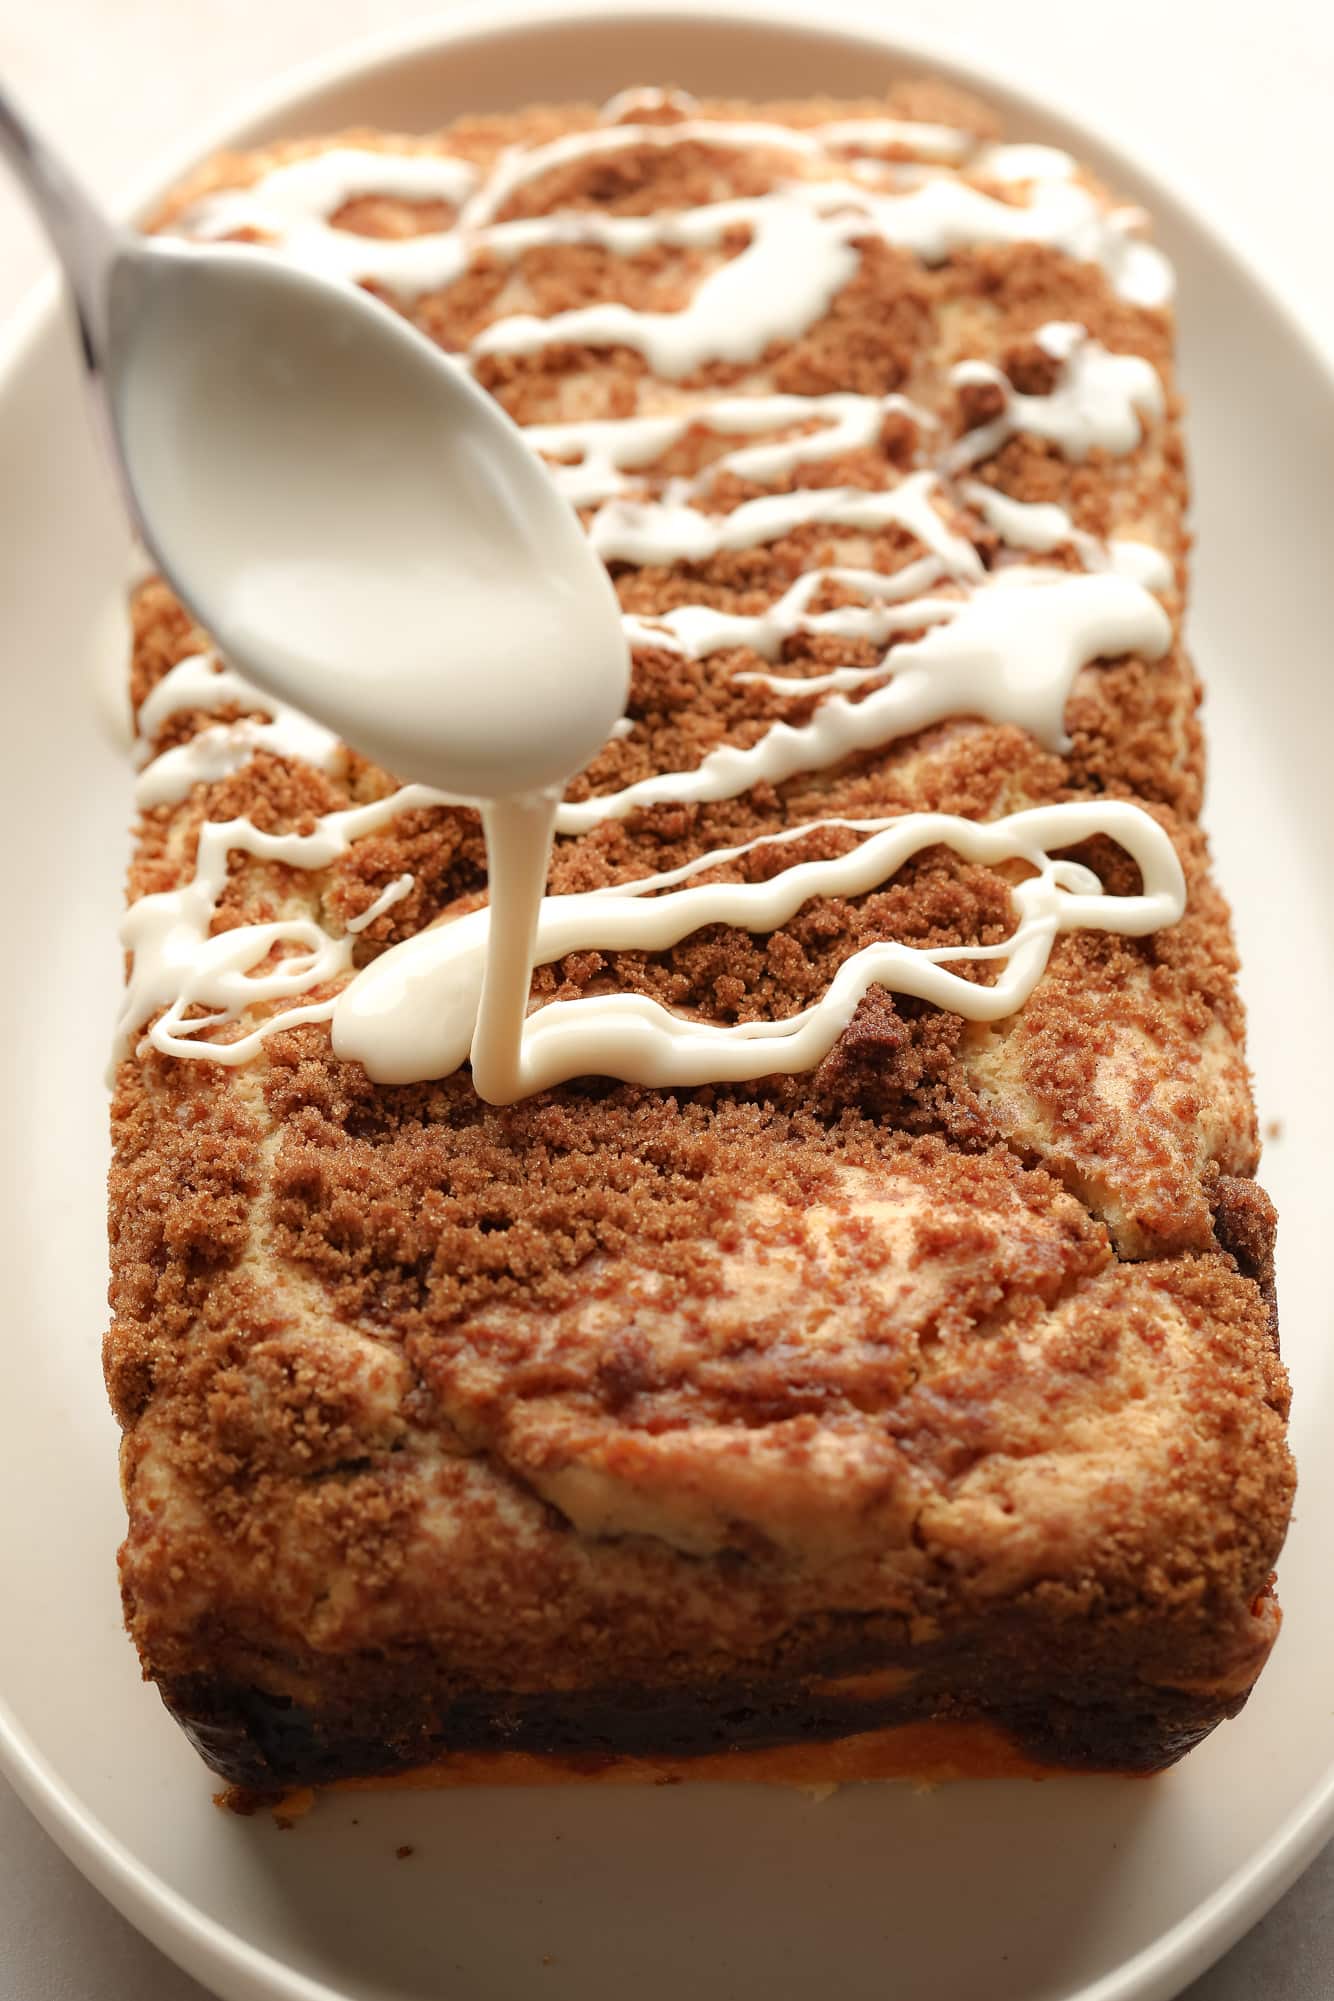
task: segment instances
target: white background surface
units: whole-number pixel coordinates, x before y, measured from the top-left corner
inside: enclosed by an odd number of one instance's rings
[[[1284,299],[1334,363],[1334,259],[1330,255],[1328,205],[1334,185],[1334,8],[1320,0],[1194,0],[897,0],[891,9],[867,0],[835,0],[840,12],[880,13],[894,29],[975,61],[1103,128],[1204,210]],[[434,11],[399,0],[128,0],[55,0],[22,9],[10,0],[0,27],[0,74],[98,189],[113,192],[164,147],[278,70],[364,33],[426,18]],[[0,1782],[0,1996],[5,2001],[187,2001],[202,1991],[168,1964],[82,1882]],[[1322,2001],[1334,1991],[1334,1856],[1332,1849],[1263,1924],[1190,1993],[1190,2001]],[[40,244],[14,196],[0,187],[0,317],[9,311],[45,266]],[[1237,395],[1264,393],[1258,374]]]

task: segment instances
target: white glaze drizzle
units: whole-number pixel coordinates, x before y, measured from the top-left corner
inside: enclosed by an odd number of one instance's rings
[[[724,398],[672,413],[527,426],[525,435],[536,450],[552,462],[549,468],[558,487],[576,508],[595,504],[625,493],[634,484],[623,475],[648,467],[695,428],[713,434],[744,436],[819,421],[820,428],[789,439],[736,448],[719,457],[694,479],[671,483],[674,499],[705,494],[724,473],[761,484],[787,477],[798,465],[874,444],[890,412],[902,413],[923,429],[933,428],[936,419],[897,393],[878,398],[844,393],[822,396],[764,395]]]
[[[388,885],[365,911],[345,921],[345,930],[355,935],[361,932],[410,894],[415,884],[415,876],[405,872]]]
[[[340,149],[277,169],[250,189],[211,198],[185,220],[192,234],[258,229],[298,262],[411,292],[450,282],[482,251],[510,258],[535,243],[593,242],[626,256],[658,244],[709,249],[743,226],[748,247],[702,279],[683,312],[645,315],[610,303],[538,320],[519,314],[488,327],[473,350],[523,352],[563,338],[637,346],[661,378],[684,374],[711,359],[749,360],[817,320],[856,268],[858,242],[876,233],[934,263],[969,244],[1037,239],[1102,262],[1125,294],[1154,304],[1167,295],[1166,265],[1131,234],[1141,218],[1101,207],[1054,148],[982,148],[971,163],[978,180],[1027,185],[1027,203],[1003,202],[929,164],[917,170],[868,156],[893,147],[928,161],[962,157],[968,136],[860,119],[809,132],[686,120],[669,126],[610,125],[504,157],[484,180],[462,160]],[[794,697],[827,696],[804,726],[775,725],[752,747],[719,749],[693,771],[661,774],[609,796],[560,806],[558,830],[571,834],[655,800],[715,799],[829,763],[957,714],[1017,722],[1056,750],[1067,746],[1062,715],[1074,677],[1092,658],[1131,650],[1156,659],[1171,642],[1170,621],[1148,592],[1171,585],[1171,563],[1148,544],[1098,542],[1056,507],[1024,505],[970,480],[960,490],[1010,547],[1041,553],[1069,543],[1092,575],[1009,568],[986,580],[974,548],[937,511],[938,474],[923,469],[887,492],[799,487],[715,515],[693,506],[725,472],[762,484],[786,479],[803,463],[874,443],[890,409],[933,422],[899,397],[827,396],[734,396],[658,414],[529,428],[535,450],[577,462],[551,468],[572,503],[596,508],[589,534],[606,560],[662,564],[760,544],[811,521],[867,532],[895,523],[917,536],[925,553],[892,575],[844,566],[805,572],[769,610],[746,618],[695,604],[624,624],[633,643],[700,656],[735,646],[775,660],[792,634],[837,634],[888,647],[880,663],[809,677],[738,673]],[[1107,803],[1045,808],[982,826],[912,813],[892,822],[844,823],[875,837],[832,864],[803,864],[762,885],[678,886],[739,849],[627,887],[543,901],[538,961],[577,949],[660,949],[698,925],[728,921],[769,930],[810,894],[857,895],[918,849],[939,840],[978,861],[1026,857],[1039,874],[1013,891],[1019,930],[1004,947],[923,952],[886,942],[845,964],[824,999],[790,1020],[724,1028],[676,1017],[639,996],[617,995],[541,1008],[523,1032],[523,1091],[588,1071],[680,1083],[809,1067],[835,1040],[872,981],[981,1019],[1001,1018],[1028,997],[1058,931],[1080,923],[1137,933],[1176,920],[1183,892],[1171,843],[1138,808]],[[335,1015],[335,1047],[387,1081],[441,1074],[464,1060],[471,1042],[488,916],[485,910],[407,941],[364,969],[338,997],[280,1012],[232,1042],[200,1038],[236,1026],[254,1003],[293,997],[350,972],[352,937],[412,889],[401,876],[336,938],[306,916],[209,935],[232,848],[300,868],[324,869],[352,840],[412,805],[455,803],[422,787],[406,787],[389,800],[325,817],[311,836],[265,836],[245,820],[203,827],[194,881],[131,907],[122,935],[134,959],[118,1044],[161,1007],[146,1041],[170,1054],[243,1063],[273,1029]],[[722,146],[756,142],[796,155],[856,177],[781,183],[772,194],[638,218],[578,211],[498,224],[491,219],[520,185],[566,160],[691,138]],[[1107,353],[1079,327],[1053,322],[1036,337],[1063,365],[1051,397],[1023,397],[988,363],[962,363],[954,379],[996,381],[1007,399],[1001,418],[963,438],[941,465],[955,472],[990,454],[1016,429],[1052,440],[1067,457],[1132,450],[1163,407],[1161,384],[1147,361]],[[202,661],[184,662],[145,705],[140,727],[151,736],[172,710],[244,700],[272,718],[209,730],[150,765],[139,783],[161,799],[237,767],[258,744],[317,763],[336,754],[335,741],[313,724]],[[462,208],[455,229],[390,243],[332,229],[328,216],[361,193],[445,200]],[[731,450],[691,480],[668,480],[659,498],[633,498],[634,479],[695,426],[739,437],[815,421],[820,429]],[[1096,831],[1112,834],[1141,862],[1144,898],[1104,898],[1095,879],[1046,853]],[[612,101],[603,120],[671,106],[689,112],[691,102],[649,91]],[[1001,982],[984,988],[944,971],[948,960],[1005,960]],[[825,581],[849,585],[866,601],[817,614],[806,609]],[[449,1004],[433,986],[434,1029],[425,1024],[426,971],[438,963],[453,968]],[[414,1001],[385,1002],[406,965]],[[889,674],[889,682],[853,704],[842,693]],[[745,845],[799,839],[801,828]],[[274,949],[293,954],[257,973]]]
[[[972,135],[960,129],[926,121],[909,121],[886,117],[871,117],[828,122],[816,128],[825,150],[873,156],[892,153],[896,156],[958,164],[965,158],[975,143]]]
[[[880,641],[893,631],[931,622],[932,615],[920,593],[948,573],[940,559],[927,556],[889,573],[840,566],[807,570],[766,611],[750,615],[730,613],[702,605],[684,605],[649,619],[627,614],[623,624],[633,647],[663,647],[697,660],[724,649],[743,648],[775,660],[787,639],[798,634],[823,634]],[[847,586],[873,601],[868,605],[845,605],[818,615],[807,611],[810,602],[827,582]],[[901,612],[887,613],[882,606],[902,606]]]
[[[372,279],[410,293],[448,283],[466,268],[467,252],[452,229],[401,240],[375,240],[334,227],[330,219],[351,199],[385,194],[415,201],[439,200],[459,205],[477,186],[478,173],[470,163],[440,154],[406,154],[336,147],[275,167],[250,188],[219,191],[195,204],[181,224],[182,233],[205,241],[252,230],[280,245],[289,262],[351,280]]]
[[[351,936],[334,937],[306,915],[237,926],[212,936],[211,927],[227,878],[229,855],[235,851],[300,869],[326,869],[357,840],[409,809],[446,803],[442,795],[422,786],[407,786],[386,799],[321,817],[311,834],[270,835],[243,818],[201,826],[194,876],[178,889],[143,896],[131,905],[121,925],[121,943],[131,955],[131,970],[117,1027],[113,1062],[128,1052],[134,1032],[159,1009],[165,1010],[146,1032],[145,1043],[163,1053],[235,1065],[251,1059],[268,1033],[332,1014],[332,999],[278,1013],[238,1040],[201,1043],[197,1039],[203,1031],[232,1026],[257,1003],[298,995],[347,971],[351,963]],[[257,970],[272,952],[295,951],[265,971]],[[194,1005],[208,1010],[203,1017],[188,1018]]]
[[[925,160],[959,161],[976,143],[970,131],[933,122],[874,116],[823,123],[816,130],[825,148],[875,154],[891,149]],[[636,114],[650,114],[670,110],[686,121],[699,112],[698,99],[681,90],[646,87],[622,90],[604,104],[599,114],[599,124],[610,125],[638,122]]]
[[[672,111],[682,118],[692,117],[699,109],[698,100],[682,89],[653,86],[633,86],[616,93],[601,106],[597,121],[603,125],[638,122],[636,114]]]
[[[977,508],[987,523],[1010,548],[1045,554],[1065,544],[1073,547],[1089,571],[1109,570],[1159,594],[1172,588],[1176,577],[1171,561],[1156,546],[1136,540],[1114,539],[1108,542],[1075,526],[1066,510],[1055,503],[1023,503],[975,479],[960,482],[960,493]]]
[[[468,200],[460,220],[465,228],[479,228],[493,221],[501,208],[522,188],[558,167],[609,154],[648,147],[668,151],[688,144],[725,151],[768,150],[821,162],[827,152],[817,129],[807,131],[766,122],[688,119],[668,124],[614,124],[566,134],[541,145],[510,147],[499,157],[482,187]]]
[[[990,384],[1001,391],[1006,405],[996,419],[965,434],[945,455],[946,469],[959,470],[995,454],[1012,435],[1021,432],[1054,443],[1068,460],[1083,460],[1093,448],[1121,456],[1140,444],[1145,421],[1160,421],[1164,411],[1163,385],[1151,364],[1141,357],[1110,352],[1074,322],[1049,322],[1037,330],[1034,342],[1061,364],[1057,380],[1049,395],[1026,395],[1016,390],[1002,371],[991,364],[973,360],[961,362],[952,371],[951,378],[957,385]]]
[[[1056,752],[1070,748],[1062,719],[1071,688],[1080,669],[1095,658],[1130,653],[1159,659],[1171,645],[1172,625],[1162,607],[1142,586],[1114,574],[1079,576],[1023,569],[1002,571],[966,599],[933,601],[928,610],[933,623],[921,639],[892,649],[892,679],[855,704],[839,693],[822,702],[808,723],[796,726],[778,722],[750,747],[725,746],[707,754],[693,770],[664,773],[580,802],[563,801],[556,822],[560,834],[584,833],[606,817],[622,817],[645,805],[730,799],[762,782],[777,784],[797,773],[827,768],[859,750],[870,750],[954,716],[983,715],[1018,725]]]
[[[535,353],[557,341],[637,350],[658,378],[683,378],[710,362],[754,363],[773,342],[793,342],[827,312],[835,297],[856,274],[859,262],[846,218],[833,224],[795,192],[717,204],[656,221],[650,240],[690,248],[718,248],[729,229],[748,224],[751,237],[745,249],[715,267],[697,283],[686,306],[676,311],[653,312],[611,302],[572,308],[543,318],[519,313],[492,323],[472,342],[472,355]]]
[[[1163,304],[1171,293],[1171,270],[1156,249],[1135,239],[1138,212],[1108,209],[1073,176],[1070,159],[1052,149],[984,148],[976,165],[981,178],[1023,187],[1026,201],[1001,200],[957,175],[929,169],[907,186],[889,187],[890,171],[861,150],[881,144],[911,145],[910,128],[888,132],[884,119],[843,121],[823,130],[689,118],[667,125],[606,124],[535,147],[509,149],[482,179],[471,164],[446,155],[387,153],[340,148],[278,167],[246,189],[222,191],[197,203],[178,224],[185,234],[211,238],[252,230],[277,243],[291,260],[346,279],[377,283],[409,297],[450,283],[480,254],[510,258],[535,245],[590,241],[627,256],[657,245],[716,250],[730,230],[748,230],[747,247],[704,278],[681,313],[639,313],[615,303],[572,309],[543,319],[517,313],[486,328],[473,353],[530,352],[557,339],[636,347],[662,378],[683,375],[711,360],[754,361],[774,339],[795,339],[820,317],[858,266],[857,241],[875,235],[934,264],[973,245],[1037,241],[1102,264],[1123,295],[1145,305]],[[497,224],[493,218],[518,189],[555,166],[633,147],[687,144],[764,147],[804,164],[813,178],[779,181],[771,193],[642,217],[571,211]],[[403,239],[373,239],[333,227],[329,218],[354,196],[386,193],[461,205],[455,227]],[[940,158],[941,129],[927,127],[919,149]]]
[[[706,560],[722,552],[754,547],[778,539],[812,522],[873,532],[897,525],[913,535],[955,575],[978,578],[983,568],[972,544],[950,530],[932,502],[939,489],[936,473],[926,470],[911,475],[894,488],[877,492],[854,487],[800,489],[745,501],[729,513],[708,514],[681,500],[637,501],[619,499],[606,503],[591,520],[588,534],[603,561],[622,561],[641,566]]]
[[[1123,801],[1047,805],[984,824],[927,812],[888,821],[816,823],[852,828],[871,837],[837,859],[799,863],[766,881],[678,887],[689,878],[768,841],[707,855],[679,870],[613,889],[544,899],[538,925],[536,963],[548,963],[576,950],[661,952],[704,925],[725,924],[764,934],[784,924],[811,897],[865,895],[891,878],[914,854],[944,844],[967,860],[993,865],[1021,858],[1037,873],[1011,889],[1017,928],[1003,945],[922,949],[887,941],[867,946],[844,963],[819,1001],[787,1018],[724,1026],[675,1015],[649,998],[625,993],[544,1005],[529,1016],[522,1038],[520,1080],[523,1095],[584,1074],[620,1077],[658,1087],[750,1079],[811,1068],[829,1052],[871,984],[912,995],[975,1021],[1001,1021],[1023,1006],[1044,970],[1056,935],[1077,927],[1140,935],[1178,920],[1184,908],[1184,882],[1172,841],[1146,812]],[[405,941],[369,966],[334,1004],[332,1038],[336,1055],[361,1062],[376,1081],[403,1083],[450,1073],[466,1059],[476,1023],[489,914],[482,909]],[[1140,867],[1144,892],[1134,897],[1107,896],[1093,873],[1051,854],[1097,833],[1122,845]],[[1003,968],[995,984],[983,986],[949,970],[950,963],[992,961]],[[812,830],[803,827],[781,837],[791,841]]]
[[[957,614],[958,600],[916,596],[899,603],[883,595],[869,605],[844,605],[822,614],[803,615],[802,608],[817,587],[829,579],[855,583],[865,591],[867,578],[879,583],[890,581],[877,573],[835,569],[805,573],[768,612],[749,618],[714,611],[706,607],[686,607],[665,615],[661,628],[636,620],[625,620],[631,645],[660,646],[696,659],[739,645],[775,658],[785,636],[826,634],[884,645],[894,634],[922,629]],[[783,675],[748,669],[735,669],[730,677],[738,683],[758,685],[804,700],[821,693],[848,690],[885,676],[891,665],[887,654],[871,667],[844,666],[813,675]],[[895,582],[908,573],[894,572]]]
[[[329,773],[339,771],[347,756],[338,736],[295,708],[263,693],[211,654],[199,654],[177,662],[155,686],[139,709],[138,734],[146,747],[171,715],[188,710],[207,711],[232,706],[268,713],[268,721],[249,715],[231,723],[211,726],[146,762],[135,788],[136,803],[141,809],[179,801],[198,783],[213,783],[243,767],[258,750],[310,764]]]
[[[1031,200],[1023,205],[999,200],[964,181],[941,176],[928,179],[902,193],[882,194],[857,181],[814,180],[787,183],[770,195],[730,201],[656,218],[604,219],[596,240],[646,246],[650,242],[697,248],[718,247],[728,231],[744,225],[751,231],[747,247],[701,280],[683,310],[668,313],[640,311],[612,302],[573,308],[544,317],[519,313],[492,323],[473,343],[473,355],[534,353],[555,342],[635,348],[661,378],[679,378],[713,361],[754,362],[774,341],[792,341],[822,316],[858,267],[857,242],[875,235],[933,265],[977,244],[1038,241],[1105,266],[1120,290],[1146,304],[1163,304],[1170,295],[1170,277],[1143,262],[1159,255],[1115,228],[1088,189],[1066,180],[1033,182]],[[561,217],[500,227],[528,232],[524,242],[561,240]]]
[[[1077,163],[1069,153],[1057,148],[1029,142],[990,145],[982,149],[973,162],[973,172],[982,179],[1006,184],[1045,181],[1068,181],[1074,178]]]

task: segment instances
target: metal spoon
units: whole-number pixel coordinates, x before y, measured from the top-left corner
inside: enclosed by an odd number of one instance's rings
[[[600,749],[625,706],[629,660],[613,588],[572,513],[518,429],[461,368],[390,309],[355,286],[295,269],[261,247],[139,237],[112,223],[0,90],[0,150],[24,182],[62,263],[77,313],[85,360],[132,519],[163,576],[232,663],[267,691],[314,715],[394,773],[475,800],[559,788]]]

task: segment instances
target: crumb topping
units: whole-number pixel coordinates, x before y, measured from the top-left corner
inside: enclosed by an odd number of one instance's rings
[[[1063,1615],[1179,1620],[1224,1662],[1280,1545],[1292,1486],[1270,1312],[1273,1215],[1252,1181],[1258,1153],[1227,909],[1207,874],[1197,680],[1179,638],[1163,661],[1097,660],[1077,678],[1061,756],[1012,727],[960,716],[870,754],[712,805],[653,805],[558,842],[548,887],[559,894],[621,882],[814,819],[934,810],[982,819],[1042,803],[1106,795],[1146,804],[1175,841],[1190,887],[1185,920],[1147,939],[1067,935],[1020,1016],[981,1026],[875,989],[816,1074],[670,1093],[583,1079],[501,1111],[476,1100],[466,1071],[425,1086],[382,1088],[333,1056],[323,1024],[276,1031],[254,1064],[233,1072],[150,1055],[121,1065],[113,1114],[111,1395],[123,1424],[131,1531],[122,1560],[131,1625],[151,1667],[173,1673],[270,1644],[340,1655],[382,1646],[434,1646],[481,1685],[529,1685],[774,1647],[794,1620],[889,1612],[924,1633],[983,1605],[1061,1604]],[[698,390],[907,396],[875,441],[762,487],[724,471],[698,505],[719,514],[786,486],[891,487],[920,464],[925,426],[951,439],[997,415],[996,388],[950,381],[957,360],[991,360],[1024,396],[1051,394],[1055,363],[1033,334],[1051,320],[1077,321],[1109,349],[1151,360],[1167,388],[1167,414],[1130,453],[1071,462],[1033,436],[1014,435],[972,474],[1013,499],[1062,505],[1079,531],[1149,543],[1173,563],[1180,615],[1189,538],[1170,316],[1119,299],[1101,270],[1033,243],[959,251],[934,267],[872,239],[823,319],[753,364],[714,363],[664,386],[634,351],[567,344],[481,358],[478,377],[520,423],[665,411]],[[866,941],[993,945],[1014,926],[1006,876],[932,849],[867,898],[814,900],[766,936],[710,926],[661,955],[574,953],[535,974],[534,1004],[619,988],[727,1024],[798,1011]],[[358,934],[355,963],[485,899],[485,852],[475,814],[442,808],[405,812],[318,873],[233,854],[214,931],[296,910],[339,932],[404,875],[411,888]],[[584,799],[808,718],[817,698],[736,678],[760,668],[802,678],[880,658],[866,642],[794,635],[775,664],[741,648],[699,659],[637,647],[626,734],[570,788]],[[612,301],[666,313],[747,240],[743,229],[712,250],[539,246],[399,305],[433,340],[456,351],[501,316]],[[320,814],[387,795],[394,779],[353,753],[334,776],[260,751],[236,772],[142,815],[129,889],[136,898],[187,879],[201,823],[242,815],[268,831],[309,831]],[[611,566],[622,608],[650,620],[685,602],[752,615],[814,563],[894,570],[923,553],[909,533],[808,525],[764,545],[670,567]],[[559,166],[515,189],[506,216],[569,208],[630,216],[766,191],[790,164],[759,147],[636,147]],[[588,106],[465,120],[432,140],[349,134],[340,143],[477,160],[593,124]],[[804,127],[843,115],[927,118],[991,136],[989,113],[934,86],[900,85],[886,103],[704,107]],[[156,578],[134,593],[134,705],[206,639]],[[385,196],[350,199],[333,222],[365,237],[404,238],[449,226],[452,207]],[[165,208],[161,219],[324,144],[306,141],[212,162]],[[696,427],[634,477],[646,498],[719,457],[718,438]],[[1008,557],[976,510],[955,499],[948,524],[992,567]],[[1134,892],[1134,865],[1106,842],[1078,852],[1113,891]],[[218,715],[174,713],[154,748],[183,742]],[[847,834],[808,833],[809,859],[840,852]],[[741,880],[775,865],[760,849],[729,868]]]

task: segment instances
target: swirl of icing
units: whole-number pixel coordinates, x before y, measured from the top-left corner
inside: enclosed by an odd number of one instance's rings
[[[941,843],[971,862],[1027,861],[1037,873],[1011,890],[1018,926],[1004,945],[924,949],[888,941],[867,946],[842,964],[821,1000],[782,1020],[721,1026],[676,1015],[645,996],[624,993],[549,1004],[532,1013],[524,1029],[514,1096],[526,1095],[579,1075],[598,1074],[660,1087],[743,1080],[812,1068],[828,1053],[872,984],[919,997],[975,1021],[1002,1020],[1022,1007],[1042,974],[1057,934],[1078,927],[1141,935],[1179,919],[1185,907],[1184,881],[1172,841],[1145,811],[1124,801],[1051,804],[982,824],[943,814],[911,813],[890,821],[816,823],[851,827],[872,837],[833,861],[800,863],[765,881],[679,887],[695,875],[772,841],[773,836],[700,857],[678,870],[617,888],[544,899],[537,928],[536,963],[574,951],[662,951],[703,925],[724,924],[764,933],[783,925],[812,896],[860,896],[880,886],[917,852]],[[481,910],[407,940],[367,967],[333,1005],[333,1046],[337,1056],[360,1061],[376,1082],[405,1083],[450,1073],[466,1059],[475,1033],[490,912]],[[1139,896],[1106,897],[1096,875],[1050,854],[1096,834],[1111,836],[1137,861],[1145,888]],[[949,970],[958,962],[1000,961],[996,983],[984,986]],[[813,829],[803,826],[780,838],[794,840]]]
[[[1049,395],[1024,396],[991,363],[963,361],[952,380],[993,386],[1001,412],[886,489],[796,484],[716,512],[712,493],[723,476],[778,488],[817,461],[875,445],[888,418],[906,418],[926,440],[936,420],[901,396],[682,393],[671,410],[531,426],[527,434],[608,563],[665,566],[765,544],[812,523],[863,534],[895,528],[917,549],[894,573],[826,561],[805,571],[763,612],[740,614],[689,601],[652,618],[624,615],[631,645],[699,658],[736,648],[777,664],[793,636],[847,638],[885,649],[879,661],[806,676],[738,667],[734,678],[816,705],[808,717],[605,794],[559,804],[556,830],[569,837],[648,805],[720,800],[835,763],[958,715],[1017,724],[1054,751],[1067,748],[1063,713],[1076,676],[1099,656],[1163,657],[1173,627],[1155,594],[1172,588],[1172,563],[1149,544],[1092,537],[1059,506],[1020,502],[964,474],[1020,431],[1047,441],[1068,459],[1131,452],[1164,414],[1163,386],[1147,360],[1108,352],[1079,325],[1052,321],[1034,336],[1056,366]],[[810,129],[698,119],[689,101],[633,92],[607,106],[600,126],[502,155],[488,174],[447,155],[332,148],[197,205],[181,226],[206,237],[253,229],[298,262],[410,294],[453,281],[481,254],[511,259],[534,245],[586,242],[629,257],[657,245],[710,249],[741,226],[747,246],[706,274],[681,312],[652,314],[611,303],[496,321],[474,342],[472,355],[530,352],[560,338],[635,347],[664,381],[714,360],[748,360],[813,325],[858,266],[859,244],[874,234],[936,262],[962,245],[1035,239],[1101,262],[1127,297],[1166,297],[1166,270],[1126,212],[1107,209],[1054,148],[976,146],[969,134],[876,118]],[[985,824],[911,812],[891,821],[833,822],[867,837],[834,861],[798,864],[757,885],[693,880],[750,849],[798,840],[810,827],[769,836],[617,889],[541,900],[537,962],[584,950],[663,950],[707,923],[771,930],[813,895],[864,895],[933,842],[983,865],[1025,860],[1034,874],[1011,889],[1017,928],[1004,945],[920,950],[887,939],[853,955],[817,1002],[786,1019],[726,1027],[673,1014],[638,994],[610,994],[540,1007],[522,1032],[515,1095],[588,1071],[665,1084],[758,1077],[820,1061],[873,983],[979,1019],[1000,1019],[1024,1004],[1059,934],[1079,925],[1137,935],[1180,917],[1185,893],[1171,841],[1138,807],[1107,801],[1036,808]],[[267,835],[244,819],[203,825],[193,879],[133,904],[122,929],[132,966],[117,1041],[122,1054],[146,1022],[145,1044],[171,1055],[234,1065],[249,1060],[275,1028],[332,1017],[333,1047],[383,1081],[411,1081],[456,1068],[472,1051],[490,913],[482,910],[408,939],[353,975],[353,937],[412,888],[402,875],[337,936],[305,916],[211,932],[232,851],[316,872],[403,809],[456,802],[418,785],[383,800],[323,817],[309,835]],[[141,707],[145,746],[182,710],[246,710],[145,762],[136,793],[142,807],[170,804],[264,750],[337,771],[343,748],[319,723],[260,694],[208,655],[178,662]],[[767,193],[638,217],[571,211],[498,221],[518,191],[570,161],[683,144],[764,148],[804,171]],[[453,228],[393,242],[350,234],[330,222],[346,201],[367,193],[446,202],[458,210]],[[1118,840],[1140,865],[1143,895],[1119,898],[1054,853],[1096,832]],[[1016,553],[1073,549],[1085,574],[1015,562],[985,574],[976,549],[946,518],[957,495]],[[653,465],[697,428],[727,445],[693,478],[655,479]],[[950,969],[955,962],[996,966],[990,985]],[[826,584],[858,599],[814,611]],[[672,123],[636,122],[666,108]]]

